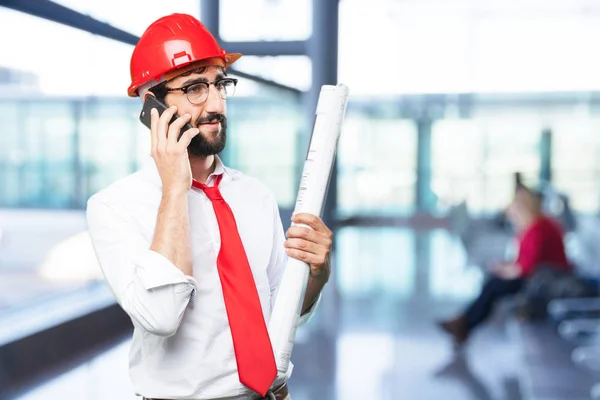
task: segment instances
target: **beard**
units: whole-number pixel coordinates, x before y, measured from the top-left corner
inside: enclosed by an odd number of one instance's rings
[[[196,127],[201,128],[201,124],[217,121],[220,122],[221,127],[220,131],[201,132],[192,139],[188,148],[188,152],[193,155],[203,157],[219,154],[224,149],[226,142],[226,136],[227,120],[224,114],[211,113],[203,117],[199,118],[196,122]],[[209,138],[205,137],[206,134]]]

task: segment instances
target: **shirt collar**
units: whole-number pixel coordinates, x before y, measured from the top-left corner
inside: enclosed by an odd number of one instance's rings
[[[235,180],[239,177],[235,170],[233,170],[225,166],[221,158],[217,155],[215,155],[215,170],[209,176],[207,182],[206,181],[207,186],[212,186],[214,180],[217,175],[223,174],[221,185],[225,182],[223,181]],[[147,170],[150,176],[150,178],[158,187],[162,187],[162,182],[155,163],[151,157],[148,162]]]
[[[227,178],[229,178],[227,171],[221,159],[218,155],[215,155],[215,170],[209,176],[206,183],[207,186],[212,186],[214,183],[215,177],[219,175],[223,175],[223,177],[221,183]]]

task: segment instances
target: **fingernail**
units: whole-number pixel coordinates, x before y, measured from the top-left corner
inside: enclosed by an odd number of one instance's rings
[[[156,108],[152,108],[151,110],[151,114],[156,114],[157,112]]]
[[[188,113],[187,113],[183,116],[186,118],[190,118],[192,116]]]

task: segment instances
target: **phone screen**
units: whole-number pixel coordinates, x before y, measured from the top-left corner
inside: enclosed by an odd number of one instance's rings
[[[152,95],[146,95],[141,112],[139,118],[142,123],[151,130],[151,109],[156,108],[160,116],[167,108],[167,106],[161,102]],[[180,131],[177,140],[179,141],[183,133],[189,129],[193,128],[191,124],[188,121]],[[172,124],[179,116],[176,113],[168,124]]]

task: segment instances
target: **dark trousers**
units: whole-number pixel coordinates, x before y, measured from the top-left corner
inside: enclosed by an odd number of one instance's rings
[[[494,306],[498,300],[505,296],[518,293],[524,285],[525,280],[520,278],[508,280],[497,277],[492,277],[485,283],[479,296],[468,308],[466,312],[466,317],[468,329],[471,330],[484,321],[485,321],[492,311]]]

